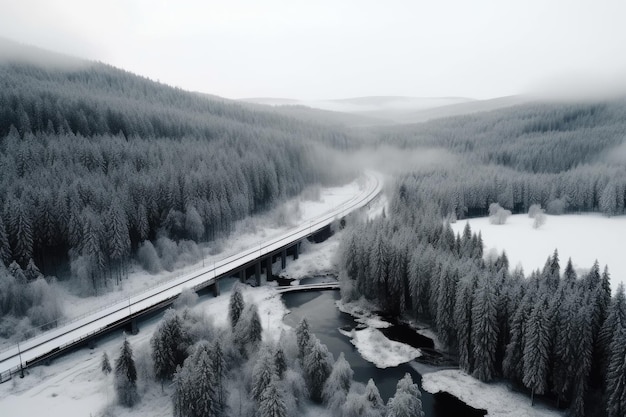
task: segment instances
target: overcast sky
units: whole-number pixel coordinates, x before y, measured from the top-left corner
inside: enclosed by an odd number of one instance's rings
[[[280,0],[237,1],[189,0],[170,1],[146,0],[0,0],[0,36],[75,56],[102,61],[171,85],[232,98],[255,97],[276,97],[309,99],[340,98],[373,95],[396,95],[429,97],[448,96],[487,98],[516,94],[553,85],[616,85],[626,73],[626,0],[460,0],[456,1]]]

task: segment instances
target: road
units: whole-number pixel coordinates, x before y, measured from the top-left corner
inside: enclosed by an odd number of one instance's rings
[[[170,301],[179,295],[183,288],[194,288],[208,285],[217,278],[225,276],[252,262],[278,250],[289,246],[311,235],[348,214],[366,205],[382,191],[382,181],[378,175],[367,171],[364,189],[349,200],[325,213],[294,228],[277,237],[195,271],[181,276],[128,299],[99,310],[27,340],[0,353],[0,382],[10,379],[10,374],[19,370],[21,365],[32,364],[41,359],[69,348],[113,327],[156,306]]]

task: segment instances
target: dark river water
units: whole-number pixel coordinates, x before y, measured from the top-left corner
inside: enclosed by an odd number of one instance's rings
[[[380,369],[362,358],[354,345],[350,342],[350,338],[341,334],[339,328],[350,330],[358,325],[351,315],[342,312],[337,309],[335,302],[340,296],[338,291],[317,291],[313,292],[296,292],[283,294],[283,300],[290,313],[284,318],[285,322],[295,328],[298,323],[305,316],[312,331],[325,344],[336,359],[342,351],[354,372],[354,379],[365,384],[371,377],[375,382],[382,397],[386,401],[395,394],[396,384],[406,373],[411,374],[414,382],[418,383],[421,389],[421,375],[406,363],[395,367]],[[423,408],[426,417],[479,417],[485,414],[484,410],[475,410],[453,396],[445,394],[434,395],[422,390],[422,400]]]

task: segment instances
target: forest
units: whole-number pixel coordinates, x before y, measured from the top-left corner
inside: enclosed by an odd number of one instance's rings
[[[621,153],[624,141],[624,100],[596,104],[584,103],[573,105],[539,103],[477,115],[458,117],[410,126],[380,129],[378,141],[391,141],[405,149],[438,146],[454,155],[454,162],[430,167],[417,167],[397,176],[390,188],[391,200],[385,217],[352,225],[341,243],[342,297],[352,301],[361,297],[374,301],[385,314],[410,317],[432,325],[447,350],[458,357],[460,368],[484,382],[505,378],[528,393],[532,402],[540,394],[572,416],[622,416],[626,414],[626,361],[626,300],[623,286],[611,291],[609,267],[602,268],[597,262],[579,277],[571,262],[559,259],[558,249],[548,255],[544,267],[530,272],[511,268],[505,253],[485,258],[482,237],[466,226],[462,234],[454,235],[449,222],[468,217],[483,216],[502,210],[534,216],[544,208],[551,214],[582,211],[599,211],[609,215],[624,214],[626,185],[626,161]]]
[[[278,341],[263,340],[263,329],[256,304],[245,301],[240,284],[231,291],[228,309],[228,323],[225,328],[217,327],[181,303],[176,310],[168,310],[153,334],[148,351],[142,349],[135,357],[129,342],[124,340],[113,367],[105,352],[101,362],[101,369],[106,374],[112,373],[118,405],[132,408],[140,399],[137,386],[139,380],[144,386],[160,382],[162,391],[170,394],[175,417],[215,417],[226,416],[249,417],[282,417],[299,415],[307,410],[311,403],[324,405],[334,417],[423,417],[420,389],[408,373],[398,382],[395,395],[385,404],[372,378],[366,385],[353,381],[354,371],[341,353],[337,360],[310,330],[306,319],[302,319],[295,329],[282,330]]]
[[[186,254],[199,259],[197,244],[229,234],[235,221],[269,209],[311,185],[348,181],[354,175],[351,170],[327,165],[331,149],[344,149],[351,141],[349,133],[342,128],[323,125],[223,99],[182,91],[103,64],[78,61],[58,65],[22,60],[0,59],[0,275],[0,313],[3,317],[0,334],[6,336],[24,315],[36,327],[53,327],[62,314],[52,291],[42,290],[57,278],[73,280],[72,286],[80,295],[101,294],[127,277],[130,263],[137,254],[147,257],[162,256],[159,266],[172,268],[171,257]]]

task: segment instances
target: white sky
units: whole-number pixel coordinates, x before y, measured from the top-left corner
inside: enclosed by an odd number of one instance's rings
[[[178,0],[0,0],[0,36],[48,49],[103,62],[179,87],[233,98],[252,97],[279,97],[309,99],[338,98],[375,95],[494,97],[520,93],[556,84],[568,86],[592,83],[613,86],[626,76],[626,0],[472,0],[445,1],[295,0]]]

